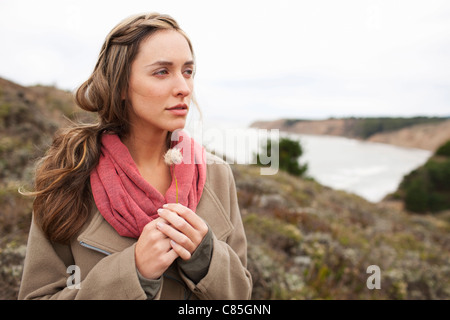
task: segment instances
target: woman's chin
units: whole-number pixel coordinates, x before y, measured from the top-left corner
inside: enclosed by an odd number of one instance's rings
[[[168,131],[173,132],[176,130],[180,130],[185,128],[186,123],[186,119],[179,120],[175,121],[173,121],[168,127]]]

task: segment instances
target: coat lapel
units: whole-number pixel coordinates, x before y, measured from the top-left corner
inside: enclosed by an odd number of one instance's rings
[[[229,215],[224,208],[215,194],[210,188],[208,183],[206,183],[203,192],[201,199],[197,207],[196,213],[205,220],[207,224],[211,227],[214,234],[220,240],[225,240],[230,234],[234,228],[229,218]]]

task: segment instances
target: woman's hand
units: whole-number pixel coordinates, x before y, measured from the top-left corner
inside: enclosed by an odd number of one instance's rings
[[[135,251],[135,256],[136,266],[142,276],[148,279],[158,279],[167,269],[178,256],[177,251],[172,248],[169,238],[163,233],[159,231],[156,227],[158,223],[168,223],[161,218],[157,218],[146,225],[143,230],[136,244]]]
[[[164,218],[156,223],[157,229],[171,239],[170,244],[174,251],[184,260],[188,260],[202,241],[208,231],[208,227],[204,221],[194,212],[190,209],[180,204],[171,203],[163,206],[163,209],[158,209],[159,217]]]

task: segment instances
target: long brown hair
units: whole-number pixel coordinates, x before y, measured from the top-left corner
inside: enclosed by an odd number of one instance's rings
[[[82,84],[75,93],[75,100],[78,106],[87,111],[98,113],[98,122],[93,124],[78,124],[57,133],[52,144],[43,158],[38,161],[35,178],[35,191],[30,194],[35,196],[33,207],[35,222],[40,225],[44,232],[51,241],[66,243],[78,233],[88,218],[95,205],[90,187],[90,174],[97,164],[101,153],[101,134],[106,131],[111,132],[123,137],[129,133],[128,110],[128,102],[122,99],[122,93],[128,91],[128,82],[132,63],[138,52],[141,41],[159,30],[173,29],[183,34],[189,44],[193,56],[194,54],[190,40],[174,19],[167,15],[162,15],[154,13],[133,16],[121,22],[108,34],[102,47],[95,68],[89,79]]]

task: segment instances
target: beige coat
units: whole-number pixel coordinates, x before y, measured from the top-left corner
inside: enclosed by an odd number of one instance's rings
[[[86,224],[77,237],[68,245],[52,243],[47,240],[42,231],[36,224],[32,223],[29,236],[22,280],[18,299],[146,299],[146,295],[140,284],[136,270],[134,254],[136,239],[121,237],[97,211]],[[234,179],[229,165],[218,158],[208,154],[208,163],[214,160],[215,164],[208,164],[206,181],[203,193],[196,211],[198,215],[204,219],[213,231],[213,250],[209,268],[205,277],[195,284],[180,271],[175,261],[162,277],[162,285],[155,299],[240,299],[250,299],[252,287],[251,275],[247,269],[247,244],[237,200]],[[81,281],[79,289],[70,287],[78,277]]]

